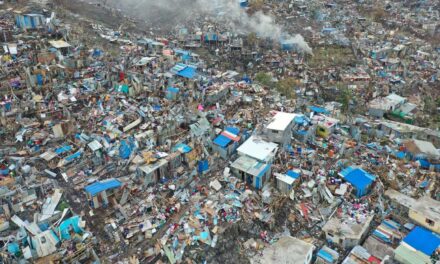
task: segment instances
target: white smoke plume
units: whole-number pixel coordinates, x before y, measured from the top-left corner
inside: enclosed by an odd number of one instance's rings
[[[260,11],[250,15],[244,9],[240,7],[238,0],[145,0],[109,0],[117,7],[138,18],[154,16],[159,16],[162,21],[170,20],[174,21],[179,18],[182,20],[195,19],[205,16],[223,21],[230,26],[233,31],[244,33],[255,33],[259,36],[265,38],[269,38],[275,41],[279,41],[283,38],[285,43],[296,44],[304,53],[312,54],[312,50],[302,36],[298,34],[293,36],[284,31],[281,26],[276,23],[273,17]]]

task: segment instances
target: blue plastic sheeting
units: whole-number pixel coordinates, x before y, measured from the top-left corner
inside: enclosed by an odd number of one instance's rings
[[[169,92],[174,93],[178,93],[179,92],[179,88],[172,87],[168,87],[167,90]]]
[[[38,228],[39,226],[40,230],[44,232],[44,231],[49,230],[50,227],[48,223],[40,223],[39,225],[38,223]]]
[[[55,149],[55,153],[59,155],[61,154],[69,151],[72,150],[72,146],[68,145],[66,146],[65,146]]]
[[[192,149],[191,147],[185,144],[181,143],[177,144],[173,149],[173,151],[179,151],[183,153],[188,153],[193,150]]]
[[[70,230],[72,230],[76,233],[78,234],[83,232],[83,230],[79,225],[80,217],[78,216],[74,216],[62,222],[61,223],[59,227],[59,231],[62,240],[70,240],[71,238],[70,234]]]
[[[39,86],[43,85],[43,76],[41,74],[37,74],[36,78],[37,76],[37,83]]]
[[[92,196],[94,196],[99,193],[106,190],[111,189],[119,188],[122,184],[119,180],[115,179],[108,179],[108,180],[96,182],[90,185],[85,187],[85,191],[91,195]]]
[[[300,173],[292,171],[293,170],[288,170],[286,174],[288,176],[294,179],[298,179],[300,177]]]
[[[294,118],[294,122],[297,124],[298,124],[302,125],[306,123],[307,121],[304,116],[297,116]]]
[[[307,131],[305,130],[299,130],[295,132],[297,133],[297,134],[302,136],[307,134]]]
[[[419,159],[418,162],[419,162],[421,167],[424,168],[429,168],[430,166],[430,162],[428,160],[424,159]]]
[[[129,145],[127,144],[125,140],[121,142],[121,145],[119,149],[119,156],[123,159],[128,159],[130,157],[131,153],[131,149]]]
[[[198,172],[201,173],[206,171],[209,170],[209,165],[208,160],[202,160],[198,162]]]
[[[92,56],[95,57],[100,57],[101,56],[103,52],[99,49],[94,49],[93,52]]]
[[[385,235],[381,232],[377,230],[374,230],[373,235],[384,241],[388,243],[392,243],[391,242],[390,238]]]
[[[396,222],[389,219],[387,219],[382,222],[382,224],[383,224],[390,228],[396,230],[400,230],[398,229],[402,226],[400,224]]]
[[[329,114],[330,112],[326,109],[322,107],[314,106],[309,106],[308,108],[312,111],[316,113],[318,113]]]
[[[213,143],[223,148],[227,146],[232,140],[225,136],[221,135],[218,136],[218,137],[214,139]]]
[[[257,178],[261,178],[271,167],[271,165],[269,164],[265,164],[265,166],[263,170],[257,175]],[[263,163],[259,163],[262,165],[263,165]]]
[[[340,173],[346,181],[352,184],[356,189],[356,196],[359,197],[364,196],[367,192],[368,188],[373,182],[376,178],[376,177],[363,170],[359,168],[358,168],[349,167],[344,170],[340,172]]]
[[[244,81],[249,84],[253,83],[252,82],[252,80],[248,77],[244,77],[243,76],[242,81]]]
[[[191,52],[183,50],[177,49],[174,50],[177,55],[181,55],[183,60],[187,60],[191,59]]]
[[[14,242],[10,243],[9,243],[7,247],[8,252],[12,254],[12,255],[16,255],[20,252],[20,248],[18,244]]]
[[[194,77],[196,74],[196,69],[192,67],[188,66],[187,67],[177,73],[177,75],[182,77],[190,79],[194,78]]]
[[[225,130],[226,131],[235,135],[238,135],[240,133],[240,129],[235,127],[226,127]]]
[[[82,152],[80,151],[77,152],[65,158],[65,160],[69,162],[74,160],[78,158],[82,155]]]
[[[404,159],[406,155],[406,153],[402,151],[396,153],[396,157],[399,159]]]
[[[439,235],[424,228],[420,227],[416,227],[403,239],[403,243],[404,242],[417,250],[422,252],[428,256],[431,256],[440,245],[440,237]]]
[[[213,33],[206,33],[204,37],[205,41],[218,41],[218,39],[219,39],[217,34]]]
[[[153,108],[154,111],[160,111],[161,110],[161,106],[159,105],[154,105]]]
[[[282,43],[281,41],[281,46],[282,50],[287,51],[297,50],[298,48],[298,44],[296,43],[287,42],[283,41]]]
[[[333,256],[329,253],[326,251],[322,249],[318,252],[317,256],[323,259],[327,262],[332,263],[334,262]]]
[[[426,180],[422,182],[419,187],[422,188],[426,188],[428,186],[429,182],[430,181],[426,181]]]

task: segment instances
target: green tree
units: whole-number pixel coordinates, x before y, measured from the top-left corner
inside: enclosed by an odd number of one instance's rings
[[[272,79],[273,79],[271,75],[267,73],[263,72],[260,72],[256,74],[255,78],[256,82],[264,86],[268,87],[272,86],[273,82]]]
[[[294,98],[295,98],[296,94],[295,93],[295,89],[297,82],[294,78],[289,77],[281,80],[277,82],[276,87],[279,92],[287,97],[291,99]]]
[[[345,112],[347,112],[349,108],[350,101],[352,98],[352,92],[349,88],[345,87],[341,89],[340,90],[340,94],[338,98],[338,102],[342,104],[342,110]]]

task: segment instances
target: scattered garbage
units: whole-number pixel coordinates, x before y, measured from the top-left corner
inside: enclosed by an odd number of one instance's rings
[[[440,229],[440,133],[438,129],[440,60],[438,3],[434,1],[404,2],[337,1],[324,3],[320,1],[193,1],[175,13],[159,1],[109,1],[95,2],[50,1],[0,1],[0,199],[0,263],[313,263],[407,263],[439,261]],[[146,6],[158,12],[146,18],[138,13]],[[170,22],[160,22],[163,17],[169,18]],[[148,21],[159,15],[159,21]]]

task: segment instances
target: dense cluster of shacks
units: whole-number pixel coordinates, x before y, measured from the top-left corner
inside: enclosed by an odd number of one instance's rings
[[[317,48],[315,54],[326,45],[350,47],[358,62],[352,66],[325,65],[313,69],[307,65],[314,59],[297,51],[295,46],[275,43],[272,49],[246,45],[247,40],[215,31],[212,27],[194,32],[183,27],[173,38],[132,37],[98,24],[91,25],[94,36],[119,48],[116,56],[99,47],[84,43],[70,35],[72,29],[53,11],[27,7],[1,8],[0,13],[0,143],[0,262],[5,263],[278,263],[382,263],[425,264],[439,262],[440,228],[440,131],[416,125],[426,112],[418,93],[401,92],[412,82],[410,89],[438,86],[440,49],[421,40],[408,38],[364,17],[353,16],[355,0],[344,6],[330,2],[321,6],[314,2],[273,2],[287,20],[305,14],[324,27],[319,31],[310,28],[306,36]],[[393,0],[386,5],[391,25],[400,24],[415,34],[438,34],[439,11],[428,7],[431,1],[419,1],[416,10]],[[289,98],[255,79],[255,73],[262,70],[271,73],[275,82],[286,76],[296,78],[295,97]],[[321,94],[332,94],[343,83],[352,93],[348,104],[322,99]],[[222,69],[222,60],[232,56],[252,62],[246,65],[234,64],[235,68]],[[209,63],[195,49],[207,49],[216,53],[218,60]],[[346,115],[358,107],[365,107],[364,115]],[[434,119],[438,109],[430,109]],[[248,75],[240,72],[245,65]],[[350,27],[344,21],[351,18]]]

